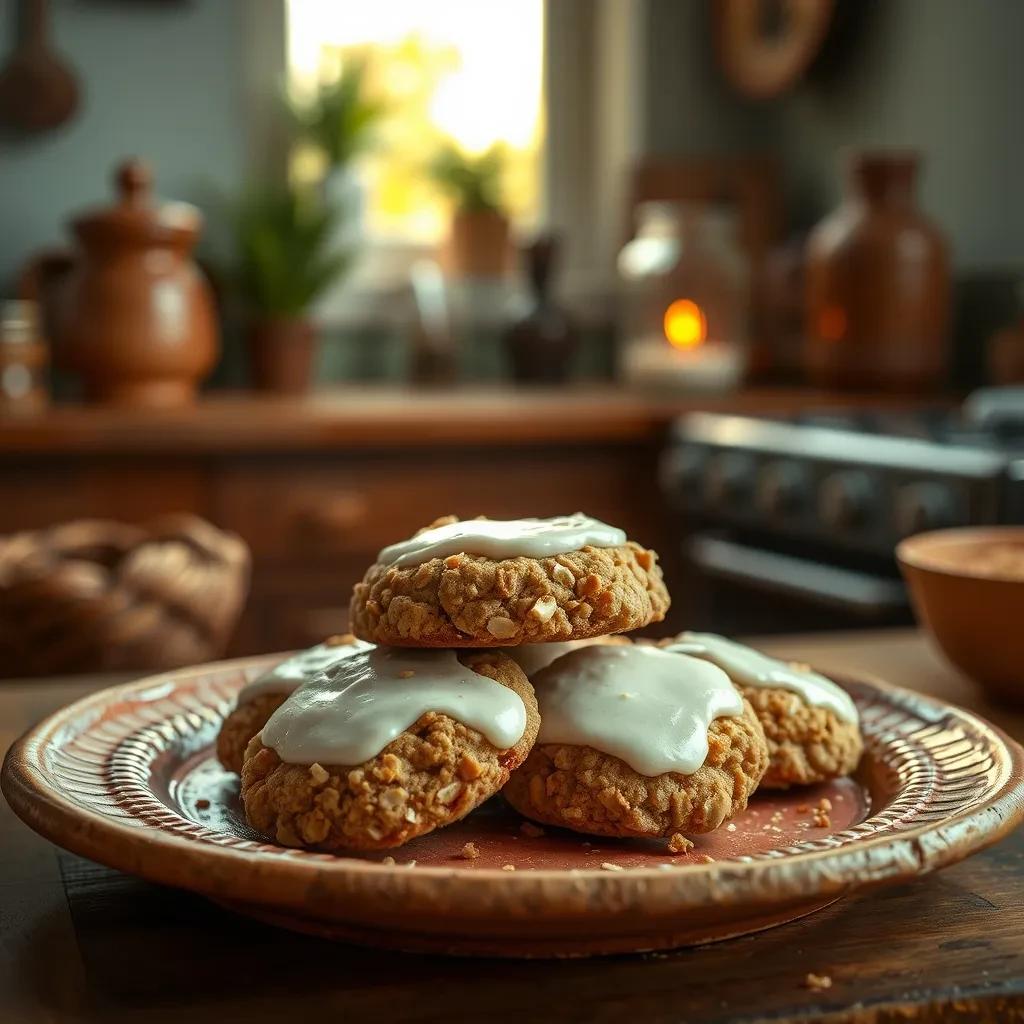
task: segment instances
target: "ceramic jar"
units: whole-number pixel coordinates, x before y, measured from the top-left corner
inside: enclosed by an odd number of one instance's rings
[[[208,283],[190,257],[203,225],[198,209],[183,203],[156,204],[151,195],[151,174],[145,163],[130,160],[118,167],[115,178],[119,201],[112,207],[87,213],[74,221],[73,228],[79,250],[55,296],[56,347],[61,363],[81,376],[89,396],[99,401],[138,406],[177,406],[193,401],[199,384],[215,364],[219,347],[214,302]]]
[[[855,153],[849,162],[846,197],[813,229],[807,246],[804,369],[811,382],[824,388],[914,391],[939,387],[946,375],[950,296],[948,253],[942,233],[919,211],[914,196],[920,158],[914,153],[868,152]]]

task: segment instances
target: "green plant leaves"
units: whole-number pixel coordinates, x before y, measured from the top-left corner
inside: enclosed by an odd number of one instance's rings
[[[353,257],[352,252],[331,250],[331,240],[340,215],[338,210],[312,191],[285,184],[277,185],[264,184],[250,187],[236,206],[233,219],[237,248],[236,286],[251,311],[274,316],[296,316],[304,313],[317,298],[350,268]]]
[[[491,210],[499,211],[501,207],[501,177],[504,171],[506,159],[504,148],[498,143],[478,157],[467,156],[452,143],[448,143],[434,156],[427,169],[433,181],[463,209],[468,211]]]

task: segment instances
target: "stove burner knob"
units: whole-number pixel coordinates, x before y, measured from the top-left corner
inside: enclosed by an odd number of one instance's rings
[[[663,493],[670,496],[679,506],[686,507],[692,504],[695,495],[698,491],[707,459],[706,451],[700,447],[686,445],[668,450],[662,458],[660,466],[660,480]]]
[[[747,499],[751,492],[755,469],[753,458],[749,455],[739,452],[725,452],[714,455],[709,459],[704,472],[703,491],[705,501],[708,506],[727,512],[733,511],[732,506]]]
[[[821,520],[828,526],[841,531],[855,530],[867,524],[875,513],[877,505],[877,494],[876,487],[869,474],[859,470],[846,470],[829,475],[819,487],[818,509]]]
[[[784,461],[776,461],[767,464],[760,473],[756,498],[757,509],[760,513],[773,519],[786,517],[800,511],[807,501],[809,487],[806,469],[796,462]]]
[[[937,482],[924,481],[903,485],[897,492],[894,514],[896,528],[900,536],[904,537],[924,531],[955,525],[957,521],[957,499],[952,487]]]

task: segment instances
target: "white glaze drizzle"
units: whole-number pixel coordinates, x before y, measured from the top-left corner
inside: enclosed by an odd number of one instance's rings
[[[797,667],[715,634],[684,632],[672,643],[664,648],[704,659],[722,669],[738,684],[753,687],[785,689],[803,698],[809,705],[830,709],[843,721],[856,724],[859,718],[855,704],[846,692],[831,680],[806,668]]]
[[[423,650],[378,647],[352,655],[301,685],[273,714],[262,731],[263,744],[273,748],[285,763],[358,765],[376,756],[394,739],[429,711],[440,712],[482,733],[498,750],[508,749],[521,739],[526,727],[526,711],[522,699],[514,691],[462,665],[453,650]]]
[[[542,558],[579,550],[585,546],[612,547],[625,544],[626,536],[624,531],[579,513],[569,516],[545,519],[491,520],[484,519],[461,521],[434,528],[382,549],[377,557],[379,563],[404,567],[421,564],[432,559],[463,553],[498,559],[519,557]]]
[[[601,638],[581,640],[520,645],[515,647],[501,649],[517,662],[529,678],[565,654],[584,646],[598,642]]]
[[[353,638],[352,642],[341,644],[325,642],[295,654],[250,681],[238,692],[237,703],[241,705],[267,694],[289,694],[304,682],[340,661],[362,651],[370,649],[373,645]]]
[[[642,775],[653,777],[669,772],[691,775],[703,765],[709,751],[708,728],[715,718],[742,714],[742,699],[726,674],[707,662],[655,647],[616,645],[590,645],[561,656],[533,678],[542,717],[538,742],[588,746],[619,758]]]

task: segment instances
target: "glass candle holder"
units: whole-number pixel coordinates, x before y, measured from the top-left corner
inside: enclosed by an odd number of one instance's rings
[[[652,202],[639,206],[636,236],[619,252],[618,267],[622,289],[622,339],[620,353],[620,374],[628,383],[648,387],[696,390],[732,390],[741,380],[747,363],[750,263],[736,240],[736,219],[731,210],[717,206],[686,203]]]

